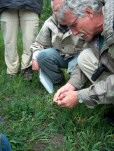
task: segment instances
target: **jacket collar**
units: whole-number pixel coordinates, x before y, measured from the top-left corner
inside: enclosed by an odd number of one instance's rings
[[[61,31],[58,26],[58,22],[56,20],[54,15],[52,15],[47,21],[47,27],[50,29],[57,35],[61,38],[61,36],[64,40],[64,38],[69,36],[73,34],[72,33],[70,29],[64,33],[62,32]]]

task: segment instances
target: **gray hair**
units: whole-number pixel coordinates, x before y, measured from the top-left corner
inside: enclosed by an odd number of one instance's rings
[[[69,10],[71,10],[74,15],[79,18],[82,18],[86,16],[85,10],[87,9],[85,8],[90,8],[92,9],[94,13],[98,13],[102,12],[102,3],[99,2],[99,0],[98,1],[96,0],[64,0],[64,1],[61,6],[59,12],[58,10],[58,15],[57,15],[60,21],[61,20],[64,18],[64,14]]]

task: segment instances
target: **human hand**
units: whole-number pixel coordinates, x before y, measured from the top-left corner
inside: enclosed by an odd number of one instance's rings
[[[37,60],[33,60],[32,63],[32,70],[39,71],[40,69],[40,68],[38,64]]]
[[[77,89],[72,85],[69,83],[67,83],[67,84],[63,86],[58,90],[54,96],[54,97],[53,101],[56,102],[58,101],[59,96],[65,92],[72,90],[73,90]]]
[[[66,108],[74,108],[77,104],[78,106],[79,101],[78,103],[78,95],[77,91],[69,91],[64,93],[63,93],[58,97],[58,101],[56,102],[55,102],[58,106]]]

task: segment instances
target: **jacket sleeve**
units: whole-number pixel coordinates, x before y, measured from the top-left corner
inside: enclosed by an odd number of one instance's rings
[[[78,65],[77,65],[75,69],[73,70],[71,74],[70,79],[68,82],[69,83],[76,87],[77,91],[78,90],[82,88],[87,84],[85,83],[89,80],[87,78],[80,69]]]
[[[45,22],[38,35],[36,38],[36,42],[40,44],[45,48],[53,47],[52,46],[52,33],[50,35],[50,32],[52,32],[51,29],[48,28],[50,27],[48,27],[46,22]]]
[[[109,104],[114,103],[114,74],[109,76],[108,76],[106,80],[105,81],[101,81],[97,83],[92,85],[88,88],[80,90],[79,91],[79,92],[81,96],[81,97],[87,106],[92,107],[96,106],[98,104]]]

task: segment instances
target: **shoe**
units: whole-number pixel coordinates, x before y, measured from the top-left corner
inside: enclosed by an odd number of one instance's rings
[[[109,107],[105,112],[104,117],[104,118],[109,125],[114,126],[114,106]]]
[[[31,81],[33,77],[33,73],[32,66],[31,66],[23,70],[22,71],[23,76],[24,74],[24,79],[27,81]]]

